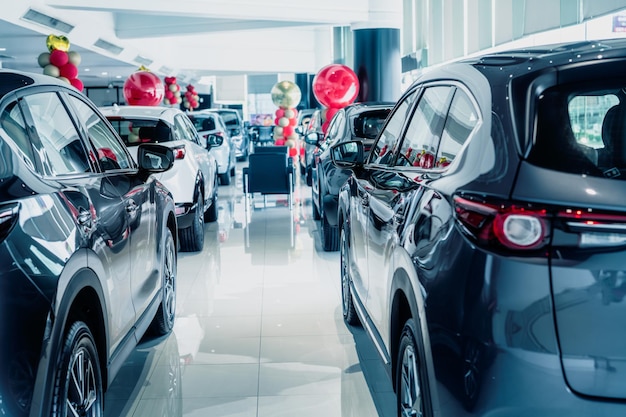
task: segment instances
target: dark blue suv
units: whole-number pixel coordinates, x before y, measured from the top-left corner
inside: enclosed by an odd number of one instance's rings
[[[401,96],[367,158],[361,141],[339,143],[330,149],[334,165],[353,170],[339,194],[340,253],[344,319],[351,324],[363,323],[388,369],[396,392],[398,416],[626,416],[626,66],[626,39],[570,43],[507,51],[463,60],[427,71]]]
[[[170,192],[153,175],[171,168],[175,159],[172,149],[155,144],[139,144],[136,162],[110,124],[86,97],[67,83],[45,75],[0,70],[0,415],[14,417],[103,416],[105,390],[144,334],[165,335],[171,331],[175,319],[177,258],[175,205]]]

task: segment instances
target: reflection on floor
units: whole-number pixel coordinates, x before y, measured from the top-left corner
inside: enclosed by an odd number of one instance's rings
[[[319,223],[310,218],[310,188],[298,181],[294,209],[290,212],[282,196],[268,196],[266,207],[258,196],[247,206],[244,201],[241,183],[241,165],[230,186],[219,186],[219,222],[205,224],[205,249],[199,253],[180,253],[178,262],[177,317],[174,330],[167,338],[144,341],[121,370],[105,397],[105,417],[196,416],[200,417],[353,416],[365,417],[394,415],[395,399],[389,379],[362,328],[347,328],[342,319],[338,252],[323,252],[319,242]]]

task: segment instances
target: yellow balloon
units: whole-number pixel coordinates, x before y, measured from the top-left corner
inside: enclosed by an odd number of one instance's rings
[[[301,90],[297,85],[290,81],[280,81],[273,86],[271,90],[271,97],[274,104],[279,107],[284,108],[295,108],[299,103],[301,99]]]
[[[51,52],[56,49],[67,52],[69,50],[70,44],[69,39],[63,35],[59,36],[53,35],[52,34],[47,37],[46,41],[46,45],[49,51]]]

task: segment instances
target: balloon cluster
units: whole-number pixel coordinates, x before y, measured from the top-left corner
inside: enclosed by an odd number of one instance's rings
[[[195,109],[199,107],[199,96],[196,91],[193,85],[189,84],[186,88],[186,92],[184,93],[183,104],[186,109],[191,110]]]
[[[79,53],[75,51],[69,51],[70,43],[68,38],[64,36],[58,36],[50,34],[45,41],[49,52],[41,53],[38,58],[38,63],[43,69],[43,73],[57,78],[67,82],[81,92],[84,88],[83,82],[78,77],[78,66],[81,61],[81,57]]]
[[[177,79],[174,76],[164,77],[165,86],[165,90],[164,95],[165,95],[164,102],[165,105],[171,105],[173,106],[178,105],[182,102],[181,97],[180,87],[177,83]]]
[[[297,85],[290,81],[280,81],[272,87],[271,93],[271,97],[274,104],[279,107],[276,111],[275,126],[273,132],[275,144],[279,146],[284,145],[288,146],[290,156],[294,156],[298,154],[297,147],[299,136],[295,129],[297,122],[297,111],[295,107],[298,105],[301,99],[301,90]]]
[[[164,86],[160,78],[148,70],[142,67],[137,71],[131,74],[124,83],[123,90],[124,97],[128,105],[136,105],[157,106],[163,101],[164,95]]]
[[[359,81],[357,76],[351,68],[341,64],[332,64],[322,68],[315,76],[312,83],[313,92],[316,98],[321,104],[327,108],[324,112],[324,121],[322,125],[322,129],[325,134],[332,118],[338,110],[352,103],[357,97],[359,90]]]

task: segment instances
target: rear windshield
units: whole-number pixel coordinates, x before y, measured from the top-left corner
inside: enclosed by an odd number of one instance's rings
[[[239,125],[239,120],[236,113],[232,112],[219,112],[219,113],[222,117],[226,125],[230,127]]]
[[[145,143],[160,143],[172,141],[171,130],[167,124],[161,120],[129,119],[115,117],[108,119],[118,133],[126,145],[130,147]]]
[[[354,118],[352,125],[352,133],[354,136],[366,139],[375,139],[380,131],[390,111],[388,108],[384,110],[381,110],[361,113]]]
[[[626,179],[626,95],[624,91],[626,79],[597,85],[572,85],[555,87],[545,91],[538,101],[537,112],[537,120],[534,145],[529,155],[529,162],[547,168],[564,172],[617,179]]]
[[[195,115],[197,116],[191,116],[189,117],[194,126],[199,132],[213,130],[217,129],[215,121],[213,117],[209,116],[201,116]]]

